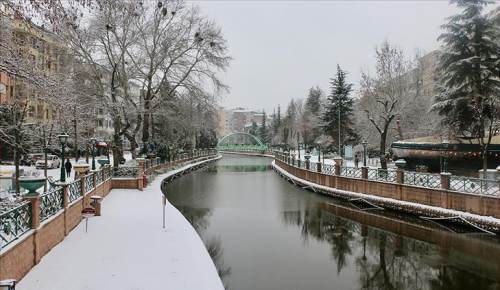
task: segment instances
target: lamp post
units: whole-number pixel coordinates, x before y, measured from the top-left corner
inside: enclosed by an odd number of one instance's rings
[[[111,145],[110,147],[111,142],[110,140],[106,140],[107,148],[107,156],[108,164],[110,164],[110,149]]]
[[[96,170],[95,161],[95,148],[97,141],[97,139],[95,138],[91,138],[90,141],[92,148],[92,170]]]
[[[367,144],[369,144],[365,141],[362,142],[363,148],[363,166],[365,167],[367,166],[367,162],[366,158],[367,150],[366,152]]]
[[[318,153],[318,163],[322,162],[321,161],[321,144],[322,143],[318,142],[315,144],[317,145]]]
[[[443,157],[442,172],[447,172],[448,163],[447,156],[447,152],[449,145],[449,141],[446,139],[445,138],[442,142],[442,147],[444,151]]]
[[[60,182],[65,182],[66,180],[65,168],[64,164],[65,156],[65,147],[69,136],[66,134],[64,133],[57,136],[59,141],[61,145],[61,163],[60,178]]]

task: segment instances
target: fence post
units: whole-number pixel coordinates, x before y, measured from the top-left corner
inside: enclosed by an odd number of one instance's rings
[[[335,175],[340,176],[341,174],[341,168],[342,158],[340,157],[336,157],[334,158],[335,164]]]
[[[310,162],[307,158],[305,161],[305,169],[308,170],[310,169]]]
[[[450,186],[450,181],[451,173],[447,172],[442,172],[441,171],[440,176],[441,189],[445,190],[449,190]]]
[[[31,227],[34,231],[34,264],[38,264],[41,260],[39,239],[37,231],[40,225],[41,216],[40,201],[40,197],[41,196],[38,195],[34,196],[26,196],[25,195],[24,200],[28,200],[31,204]]]
[[[361,167],[362,179],[368,179],[368,168],[367,166],[363,166]]]
[[[142,191],[144,186],[143,179],[143,178],[145,174],[145,159],[143,158],[136,158],[136,160],[138,163],[138,171],[137,186],[140,191]]]
[[[401,184],[405,183],[404,182],[404,170],[400,169],[402,168],[397,168],[396,171],[396,183]]]
[[[322,163],[318,162],[317,163],[317,172],[321,173],[322,171]]]

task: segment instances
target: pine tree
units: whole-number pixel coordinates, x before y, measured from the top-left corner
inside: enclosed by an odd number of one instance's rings
[[[304,130],[302,134],[304,139],[304,143],[311,145],[321,134],[321,129],[319,125],[320,114],[321,104],[321,99],[323,95],[322,90],[318,87],[311,87],[309,91],[308,95],[306,99],[302,119]]]
[[[249,135],[250,134],[254,136],[257,136],[258,130],[258,126],[256,122],[254,121],[252,121],[251,127],[249,131]]]
[[[268,135],[266,122],[267,116],[264,110],[263,113],[261,125],[259,129],[259,134],[260,138],[263,143],[267,143],[268,141]]]
[[[432,108],[445,117],[444,122],[461,135],[467,135],[476,138],[481,148],[483,159],[483,169],[487,169],[487,160],[488,148],[491,142],[491,138],[498,132],[498,108],[500,92],[500,45],[499,41],[500,37],[499,27],[495,24],[496,19],[483,13],[484,7],[491,1],[481,0],[455,0],[456,5],[463,9],[459,14],[450,17],[448,22],[441,27],[445,30],[438,39],[443,42],[442,52],[438,66],[440,73],[440,91]]]
[[[354,142],[358,137],[354,130],[353,115],[353,100],[350,94],[352,90],[352,85],[346,81],[347,73],[341,69],[341,67],[337,64],[337,73],[334,79],[331,79],[331,92],[327,99],[326,109],[322,117],[323,125],[323,129],[335,140],[338,145],[339,155],[342,149],[341,149],[344,144]]]

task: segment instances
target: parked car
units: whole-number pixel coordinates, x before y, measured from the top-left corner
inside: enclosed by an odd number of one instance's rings
[[[24,156],[23,157],[21,160],[21,165],[24,165],[31,166],[35,165],[37,161],[44,158],[44,154],[42,153],[32,153]]]
[[[48,155],[47,158],[47,169],[58,168],[61,164],[61,163],[58,156],[52,155]],[[45,161],[44,158],[37,160],[35,165],[37,169],[44,169],[45,165]]]

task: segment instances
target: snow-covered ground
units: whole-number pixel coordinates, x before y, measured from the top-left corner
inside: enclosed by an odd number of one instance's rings
[[[167,174],[158,176],[144,191],[118,189],[114,190],[103,200],[102,209],[103,216],[89,219],[88,233],[85,233],[85,222],[81,222],[62,242],[53,249],[21,280],[16,289],[23,290],[57,290],[70,289],[74,290],[87,289],[153,290],[157,289],[168,290],[220,290],[224,289],[215,267],[200,237],[178,210],[168,203],[166,207],[166,229],[162,229],[162,208],[160,183]]]

